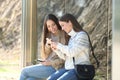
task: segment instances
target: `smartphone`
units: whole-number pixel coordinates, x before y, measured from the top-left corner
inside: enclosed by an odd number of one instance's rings
[[[38,59],[36,60],[39,62],[44,62],[46,60]]]

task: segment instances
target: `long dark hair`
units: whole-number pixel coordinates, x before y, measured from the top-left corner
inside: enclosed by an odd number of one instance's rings
[[[55,15],[51,14],[47,14],[44,19],[43,28],[42,33],[41,46],[41,56],[42,58],[46,58],[45,49],[46,38],[48,33],[49,33],[47,26],[47,23],[45,23],[49,20],[50,20],[54,21],[57,26],[58,29],[61,30],[61,27],[58,21],[58,19]]]
[[[46,22],[49,20],[52,20],[54,23],[55,21],[55,23],[57,26],[58,30],[61,30],[61,27],[58,21],[58,19],[55,15],[51,14],[49,14],[45,16],[43,27],[43,38],[44,42],[43,42],[45,45],[46,41],[45,39],[49,31],[48,31]]]
[[[49,14],[45,16],[44,21],[42,33],[41,46],[41,56],[42,58],[46,58],[45,49],[46,39],[49,32],[47,26],[46,22],[49,20],[52,20],[54,23],[55,21],[55,23],[57,26],[58,30],[62,30],[62,29],[59,23],[58,19],[55,15],[51,14]],[[66,32],[65,35],[65,40],[67,45],[68,40],[69,36],[68,38]],[[64,31],[63,30],[63,32],[64,32]]]
[[[82,31],[83,30],[81,25],[79,24],[77,20],[72,14],[67,13],[63,15],[59,20],[60,21],[69,22],[70,20],[73,26],[73,30],[77,32]]]

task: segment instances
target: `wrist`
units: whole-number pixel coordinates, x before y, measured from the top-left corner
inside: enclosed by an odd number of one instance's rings
[[[46,43],[46,46],[49,47],[50,47],[50,44]]]

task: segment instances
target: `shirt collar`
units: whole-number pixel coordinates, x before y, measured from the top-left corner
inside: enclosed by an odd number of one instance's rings
[[[76,32],[72,29],[68,34],[69,36],[73,37],[78,33]]]

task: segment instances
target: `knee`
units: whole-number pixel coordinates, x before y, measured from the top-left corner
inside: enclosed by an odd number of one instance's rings
[[[27,70],[28,69],[24,68],[21,70],[21,74],[25,74]]]
[[[50,77],[48,77],[47,80],[54,80]]]
[[[52,77],[50,76],[46,79],[49,80],[58,80],[54,77]]]

